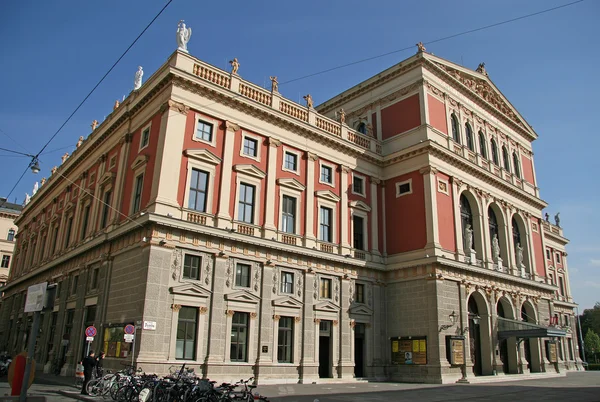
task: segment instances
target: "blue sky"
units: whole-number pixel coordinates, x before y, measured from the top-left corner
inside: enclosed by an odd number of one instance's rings
[[[477,0],[379,1],[256,1],[200,2],[196,0],[174,0],[51,144],[41,158],[41,175],[27,174],[9,200],[21,203],[36,181],[47,175],[65,151],[71,152],[80,135],[88,136],[91,121],[109,115],[114,102],[130,92],[137,65],[143,65],[147,79],[176,48],[175,35],[177,21],[183,18],[194,31],[188,48],[194,56],[222,68],[228,68],[227,61],[236,56],[241,64],[239,74],[260,85],[267,84],[269,75],[278,75],[282,94],[297,101],[302,94],[311,93],[317,104],[413,54],[416,48],[285,85],[286,81],[326,69],[494,23],[571,2],[567,0],[509,0],[490,2]],[[549,203],[549,214],[561,211],[561,224],[571,242],[567,249],[572,291],[581,308],[589,308],[600,299],[600,240],[599,181],[594,174],[600,167],[597,151],[600,141],[593,119],[598,115],[600,84],[596,76],[600,62],[599,33],[600,2],[590,0],[539,16],[425,46],[429,52],[473,69],[483,60],[492,80],[540,135],[533,145],[537,177],[543,199]],[[35,154],[142,29],[167,2],[145,0],[87,2],[68,0],[53,2],[5,1],[0,3],[0,146]],[[27,164],[27,158],[9,156],[0,150],[0,196],[6,196]]]

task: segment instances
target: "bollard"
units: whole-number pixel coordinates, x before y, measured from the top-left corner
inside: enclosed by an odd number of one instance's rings
[[[14,363],[14,372],[12,380],[11,396],[18,396],[20,395],[23,382],[26,363],[26,359],[22,354],[15,356]]]

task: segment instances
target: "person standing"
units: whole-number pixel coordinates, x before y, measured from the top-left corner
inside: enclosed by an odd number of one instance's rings
[[[84,370],[84,380],[81,392],[81,394],[85,395],[89,395],[86,388],[89,381],[91,380],[93,371],[96,364],[95,354],[94,351],[90,351],[87,357],[83,359],[82,363]]]
[[[101,351],[96,358],[96,377],[98,378],[102,378],[103,376],[103,360],[105,356],[105,352]]]

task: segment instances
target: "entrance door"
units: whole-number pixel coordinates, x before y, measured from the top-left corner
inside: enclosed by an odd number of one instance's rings
[[[479,316],[476,300],[471,296],[468,301],[469,323],[469,334],[471,358],[474,365],[473,370],[475,375],[482,375],[482,363],[480,333],[480,326],[478,322],[479,321],[474,318]]]
[[[331,321],[324,321],[324,320],[320,322],[319,350],[319,378],[332,378],[331,371],[332,364],[331,353]]]
[[[355,345],[354,356],[355,366],[354,373],[356,378],[364,377],[364,364],[365,330],[365,324],[356,324],[354,329],[355,337]]]

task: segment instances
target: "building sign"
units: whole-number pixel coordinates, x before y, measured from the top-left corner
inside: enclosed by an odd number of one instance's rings
[[[48,283],[44,281],[44,283],[29,286],[26,297],[25,305],[24,310],[25,313],[42,311],[44,302],[44,298],[46,291]]]
[[[427,364],[427,344],[426,337],[398,337],[394,338],[391,338],[391,344],[392,354],[391,359],[394,364],[410,365],[411,364],[418,365]]]
[[[558,361],[557,358],[557,344],[554,342],[549,342],[548,347],[548,358],[551,363],[555,363]]]
[[[460,336],[446,336],[447,357],[451,365],[463,365],[465,362],[465,341],[464,337]]]
[[[154,321],[143,321],[143,329],[146,330],[156,330],[157,326],[156,322]]]

